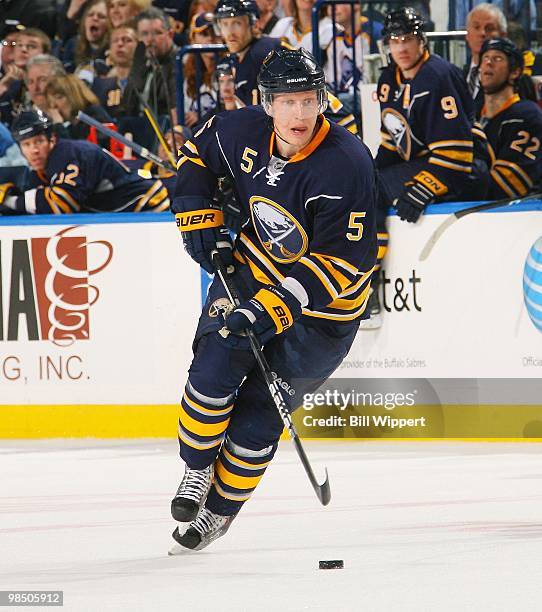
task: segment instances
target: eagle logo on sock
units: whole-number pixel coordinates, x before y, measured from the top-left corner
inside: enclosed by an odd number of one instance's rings
[[[292,215],[280,205],[264,197],[252,196],[249,201],[250,211],[254,227],[260,242],[269,256],[279,263],[290,263],[298,260],[306,251],[308,243],[306,232]]]

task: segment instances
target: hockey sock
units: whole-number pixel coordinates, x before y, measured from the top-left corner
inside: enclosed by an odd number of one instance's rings
[[[199,393],[188,381],[181,401],[178,432],[181,457],[190,468],[200,470],[212,464],[216,457],[228,426],[233,406],[233,396],[222,398],[212,398]]]
[[[204,506],[216,514],[227,516],[235,514],[240,510],[244,502],[248,500],[261,479],[277,448],[276,444],[260,450],[253,450],[241,447],[227,438],[215,463],[215,476],[211,490]]]

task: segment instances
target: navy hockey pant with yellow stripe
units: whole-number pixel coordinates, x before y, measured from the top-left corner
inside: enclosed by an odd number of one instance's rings
[[[179,427],[180,455],[191,469],[202,469],[214,463],[214,481],[205,505],[211,511],[225,516],[237,513],[254,490],[274,455],[283,427],[282,421],[248,345],[246,339],[224,338],[217,332],[224,324],[219,312],[225,301],[225,294],[221,282],[215,278],[201,316],[194,344],[194,355],[180,408]],[[314,392],[341,363],[352,345],[358,326],[358,321],[338,324],[331,321],[306,322],[304,317],[291,328],[279,336],[274,337],[265,347],[264,351],[272,371],[287,384],[282,394],[291,411],[301,404],[305,393]],[[248,277],[247,270],[243,265],[233,278],[242,296],[252,295],[258,287]]]

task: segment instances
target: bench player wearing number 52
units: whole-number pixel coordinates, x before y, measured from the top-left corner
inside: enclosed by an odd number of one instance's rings
[[[446,199],[475,199],[484,195],[484,181],[473,181],[473,136],[471,131],[474,117],[473,104],[461,71],[455,66],[428,51],[423,20],[410,8],[402,8],[387,14],[382,33],[389,50],[390,64],[382,72],[376,89],[381,111],[381,143],[375,160],[380,173],[378,213],[379,264],[385,256],[388,238],[386,223],[387,210],[394,204],[400,219],[412,223],[418,221],[427,205]],[[380,309],[375,292],[371,298],[371,315],[377,315]],[[481,185],[479,192],[474,191]]]
[[[168,209],[170,204],[167,189],[160,180],[144,179],[97,145],[85,141],[58,139],[53,132],[51,119],[41,111],[31,110],[21,112],[12,125],[12,134],[33,171],[30,176],[29,183],[23,194],[11,183],[0,184],[0,214],[12,215],[39,214],[67,214],[81,212],[160,212]]]
[[[181,404],[178,433],[181,457],[186,465],[185,474],[170,507],[175,520],[191,524],[173,532],[176,543],[170,554],[201,549],[225,531],[254,490],[275,453],[283,425],[243,331],[250,327],[260,340],[272,371],[289,385],[284,397],[291,411],[301,403],[304,394],[316,390],[340,364],[348,352],[366,308],[376,256],[375,170],[366,146],[345,129],[324,119],[327,97],[323,71],[307,51],[279,49],[271,52],[263,62],[258,81],[263,106],[251,106],[212,117],[182,148],[173,207],[187,252],[204,268],[212,273],[211,253],[221,242],[223,258],[236,265],[233,280],[244,301],[230,314],[223,314],[229,303],[220,280],[215,277],[201,315],[193,344],[194,354]],[[243,215],[247,219],[235,241],[233,253],[221,211],[214,208],[213,198],[219,177],[228,175],[233,179]]]

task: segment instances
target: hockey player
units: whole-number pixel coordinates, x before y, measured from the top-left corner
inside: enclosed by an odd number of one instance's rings
[[[219,83],[221,98],[226,110],[234,110],[241,107],[258,103],[257,77],[264,59],[273,50],[280,48],[282,44],[278,38],[271,38],[267,36],[259,37],[256,28],[256,24],[259,17],[259,10],[255,0],[219,0],[214,13],[218,31],[222,37],[230,55],[221,64],[222,76]]]
[[[510,40],[503,38],[484,41],[480,54],[480,79],[484,94],[485,103],[482,109],[480,124],[487,138],[488,160],[491,180],[489,198],[524,197],[542,179],[542,112],[535,102],[528,100],[521,100],[516,92],[517,84],[523,70],[523,55]]]
[[[460,70],[455,66],[428,51],[424,31],[424,23],[412,8],[402,8],[387,14],[382,34],[389,49],[391,64],[382,71],[377,88],[381,112],[381,142],[376,159],[380,177],[378,211],[379,265],[387,250],[388,235],[386,227],[386,218],[389,207],[393,205],[401,219],[412,223],[418,221],[426,206],[446,198],[472,199],[476,197],[473,179],[473,137],[471,132],[473,119],[473,103]],[[376,319],[380,310],[376,290],[371,299],[371,313]]]
[[[190,523],[186,531],[176,528],[173,535],[177,543],[169,554],[201,549],[224,533],[256,487],[274,455],[283,425],[242,331],[250,327],[259,338],[272,371],[295,388],[295,395],[285,394],[292,411],[305,393],[315,390],[339,366],[349,349],[365,311],[376,254],[375,211],[375,173],[369,152],[358,139],[322,116],[327,103],[324,72],[307,51],[278,49],[265,60],[258,79],[262,105],[215,116],[181,149],[176,196],[172,204],[187,252],[207,271],[212,272],[211,252],[219,245],[224,259],[235,264],[234,282],[245,301],[223,320],[228,301],[219,278],[214,279],[196,331],[194,355],[181,404],[178,432],[181,458],[186,462],[185,475],[171,505],[174,519]],[[233,179],[247,220],[236,240],[233,256],[221,212],[215,209],[212,200],[218,178],[227,175]]]
[[[127,167],[106,151],[89,142],[58,139],[52,132],[52,124],[48,116],[39,111],[23,111],[12,125],[12,134],[33,171],[32,183],[24,193],[18,192],[12,183],[0,185],[0,212],[4,214],[57,214],[83,212],[134,212],[145,211],[160,212],[168,209],[170,202],[166,189],[160,180],[147,180],[130,171]]]
[[[216,69],[219,76],[220,97],[223,102],[225,110],[233,110],[246,106],[260,103],[257,85],[257,77],[263,61],[270,51],[282,48],[292,48],[287,42],[265,36],[258,38],[255,29],[259,11],[254,0],[219,0],[215,12],[215,20],[220,33],[228,48],[229,54]],[[327,118],[343,126],[354,134],[358,132],[355,119],[350,111],[335,97],[329,94],[329,106],[326,113]]]

